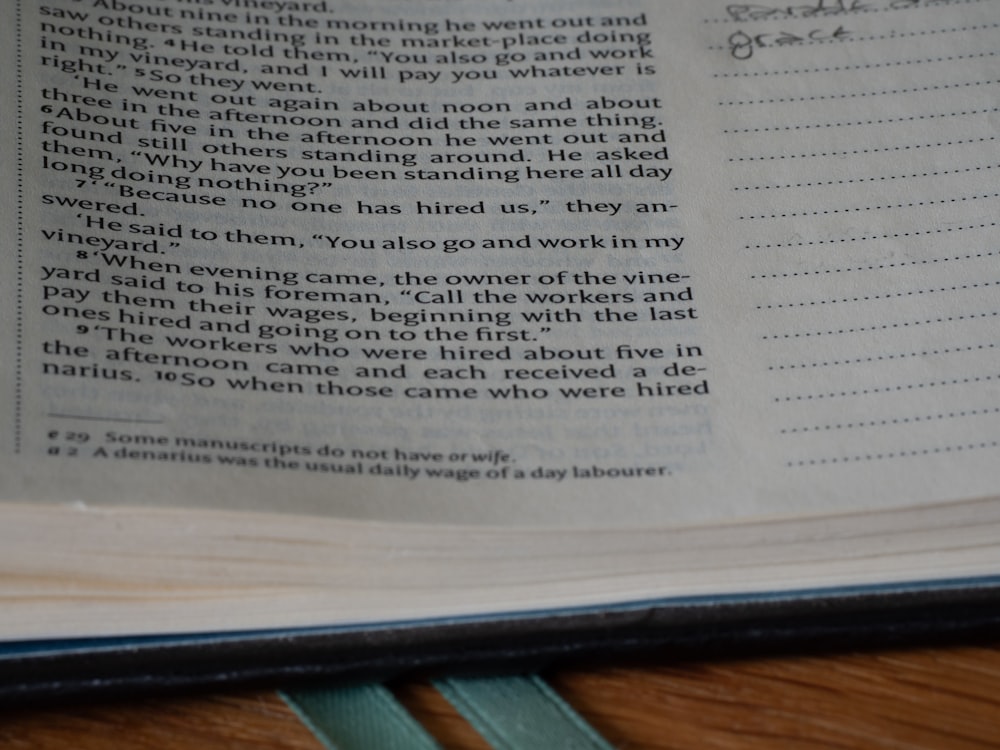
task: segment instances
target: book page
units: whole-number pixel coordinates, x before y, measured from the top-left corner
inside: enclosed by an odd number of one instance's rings
[[[4,275],[3,498],[14,500],[229,508],[387,519],[517,524],[667,524],[887,508],[992,494],[999,484],[996,322],[997,7],[994,2],[853,1],[784,6],[695,2],[265,2],[253,0],[54,0],[4,5],[3,212],[9,271]]]

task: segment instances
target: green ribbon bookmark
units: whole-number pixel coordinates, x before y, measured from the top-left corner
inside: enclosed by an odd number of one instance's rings
[[[613,750],[611,746],[538,676],[438,680],[433,684],[495,750]],[[280,694],[297,715],[329,750],[441,750],[440,745],[426,732],[385,687],[376,683],[352,687],[287,691]]]
[[[279,693],[297,715],[329,750],[441,750],[440,746],[403,707],[384,686],[376,684],[368,684],[360,686],[286,691]]]
[[[433,682],[437,688],[491,745],[496,750],[536,750],[541,747],[550,750],[613,750],[611,746],[545,682],[537,676],[472,679],[446,679]]]

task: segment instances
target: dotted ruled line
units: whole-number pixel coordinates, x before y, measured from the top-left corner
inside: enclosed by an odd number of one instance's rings
[[[919,86],[909,89],[884,89],[880,91],[858,91],[852,94],[816,94],[812,96],[796,96],[780,97],[773,99],[747,99],[716,103],[721,107],[743,107],[756,104],[793,104],[801,102],[815,102],[832,101],[844,99],[863,99],[868,97],[885,96],[897,96],[901,94],[916,94],[928,91],[944,91],[951,89],[973,88],[977,86],[995,86],[999,81],[968,81],[961,83],[946,83],[935,86]]]
[[[973,289],[990,287],[1000,285],[1000,282],[994,281],[993,282],[977,283],[902,292],[887,294],[851,297],[790,303],[782,303],[767,305],[757,305],[755,309],[764,310],[796,308],[846,303],[900,298],[945,292],[961,291]]]
[[[764,49],[783,46],[792,46],[796,47],[825,44],[838,44],[877,41],[888,41],[908,38],[950,33],[958,33],[999,28],[1000,24],[995,23],[962,27],[955,27],[940,29],[932,29],[910,32],[897,32],[893,30],[886,34],[853,37],[845,35],[830,39],[820,39],[798,38],[786,42],[782,45],[780,38],[776,44],[764,44],[758,45]],[[727,51],[732,49],[731,45],[714,45],[707,48],[713,51]]]
[[[778,214],[768,214],[739,216],[738,220],[752,220],[815,216],[906,208],[958,203],[1000,197],[1000,192],[996,193],[956,197],[936,200],[918,201],[905,203],[818,210],[816,211],[790,212]]]
[[[956,232],[995,227],[998,222],[988,222],[979,224],[951,227],[937,228],[929,230],[918,230],[910,232],[889,233],[880,235],[872,235],[853,238],[841,238],[830,240],[818,240],[790,243],[781,243],[750,245],[745,245],[743,249],[763,249],[797,247],[877,240]],[[974,256],[995,254],[991,252]]]
[[[998,348],[997,344],[991,343],[949,348],[934,349],[895,354],[881,355],[840,360],[832,360],[817,362],[768,366],[768,371],[779,371],[799,369],[809,369],[842,365],[853,365],[905,359],[915,357],[920,357],[985,350]]]
[[[868,265],[816,270],[812,271],[789,272],[751,275],[749,279],[771,279],[853,272],[861,271],[882,270],[892,268],[970,260],[1000,256],[1000,251],[989,251],[986,252],[936,258]]]
[[[1000,375],[986,375],[937,381],[860,389],[791,396],[776,397],[772,399],[776,403],[811,401],[833,398],[862,396],[883,393],[893,393],[934,388],[945,386],[963,385],[1000,380]]]
[[[987,312],[975,314],[950,316],[934,318],[917,321],[911,321],[873,326],[868,326],[820,331],[765,335],[761,336],[761,340],[784,340],[802,338],[816,338],[828,335],[838,335],[917,327],[917,326],[989,318],[1000,317],[1000,312]]]
[[[17,0],[15,17],[16,51],[15,57],[16,79],[15,97],[16,101],[16,196],[17,204],[16,227],[16,285],[14,402],[13,406],[14,454],[20,454],[22,450],[23,422],[23,398],[24,298],[24,245],[25,239],[24,216],[24,98],[23,71],[23,28],[22,1]]]
[[[986,2],[990,2],[994,0],[937,0],[932,5],[908,7],[859,8],[848,11],[817,14],[813,16],[807,16],[788,18],[781,18],[739,19],[731,17],[725,18],[707,18],[701,20],[703,24],[731,23],[772,22],[776,20],[805,20],[815,18],[842,17],[860,14],[894,12],[930,8],[936,8],[941,6]]]
[[[989,142],[997,140],[996,135],[978,138],[948,141],[926,144],[917,144],[901,146],[859,149],[840,151],[804,153],[800,154],[741,157],[731,157],[726,161],[733,162],[769,161],[790,159],[863,155],[877,153],[904,151],[931,148],[935,148]]]
[[[977,443],[970,443],[921,449],[864,454],[853,456],[848,456],[790,461],[786,463],[786,467],[800,467],[892,459],[934,455],[999,447],[1000,441],[985,441]]]
[[[717,102],[718,106],[741,106],[765,104],[794,103],[837,100],[917,93],[993,85],[1000,83],[998,80],[987,80],[917,87],[911,88],[887,89],[881,91],[818,95],[798,97],[785,97],[779,98]]]
[[[863,422],[829,424],[781,429],[779,434],[798,434],[810,432],[818,432],[859,429],[874,427],[895,426],[960,418],[971,416],[982,416],[1000,413],[1000,406],[995,408],[970,410],[908,417],[874,420]]]
[[[1000,111],[1000,106],[981,110],[968,110],[946,113],[937,113],[893,118],[825,123],[803,124],[767,127],[732,129],[723,129],[723,134],[742,134],[795,131],[846,127],[867,126],[919,121],[984,114],[991,114]]]
[[[839,185],[898,180],[959,174],[963,174],[994,169],[1000,165],[982,165],[973,167],[898,175],[891,175],[872,177],[846,179],[823,181],[794,183],[775,185],[738,186],[731,188],[736,191],[778,190],[783,189]]]
[[[994,57],[1000,53],[993,51],[987,52],[917,59],[853,65],[833,66],[814,68],[804,68],[770,71],[734,73],[719,73],[713,74],[713,78],[738,78],[795,75],[818,73],[842,72],[906,66],[910,65],[929,64]]]

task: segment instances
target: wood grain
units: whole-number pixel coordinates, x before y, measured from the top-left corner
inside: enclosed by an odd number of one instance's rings
[[[1000,650],[957,648],[952,649],[785,659],[757,659],[723,663],[631,670],[613,669],[591,672],[567,672],[551,676],[552,684],[610,740],[622,747],[751,749],[776,748],[981,748],[1000,746]],[[601,701],[605,695],[619,696],[615,702]]]
[[[321,746],[273,691],[157,700],[152,699],[0,714],[0,748],[7,750],[75,749],[80,750],[174,750],[180,748],[206,750],[322,750]]]
[[[546,675],[554,687],[619,749],[709,748],[713,750],[756,750],[764,748],[967,749],[1000,747],[1000,646],[990,647],[954,647],[705,662],[680,665],[654,664],[644,667],[560,670]],[[0,746],[6,750],[315,750],[322,748],[274,693],[264,691],[124,702],[0,713]],[[485,750],[486,745],[428,682],[412,681],[392,685],[397,696],[448,750]]]

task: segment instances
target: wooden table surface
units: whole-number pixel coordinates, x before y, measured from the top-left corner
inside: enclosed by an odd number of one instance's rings
[[[617,748],[709,748],[839,748],[1000,748],[1000,642],[990,646],[959,646],[761,658],[577,670],[564,669],[545,674],[551,684]],[[0,749],[13,750],[321,750],[319,744],[272,691],[234,692],[0,712]],[[427,682],[403,682],[390,685],[398,697],[447,749],[476,750],[487,747]]]

